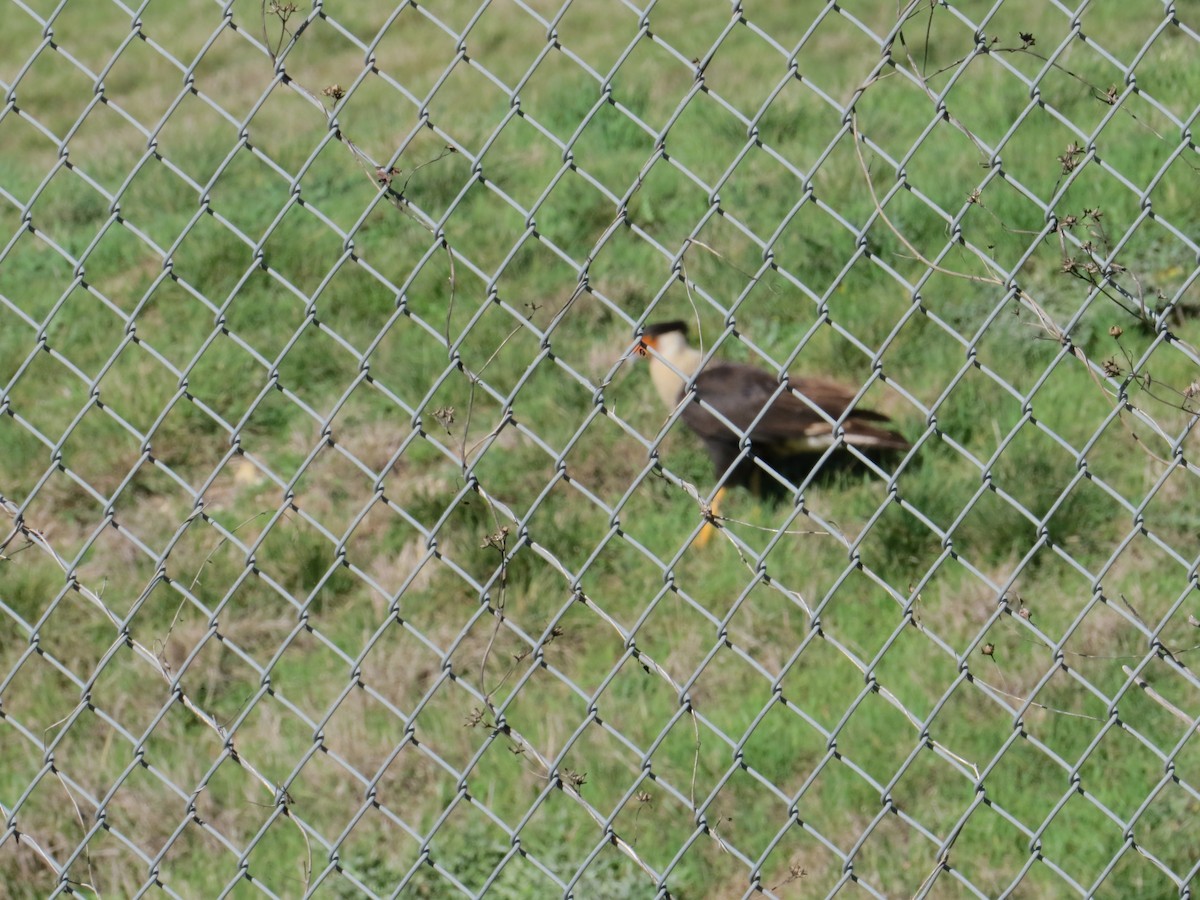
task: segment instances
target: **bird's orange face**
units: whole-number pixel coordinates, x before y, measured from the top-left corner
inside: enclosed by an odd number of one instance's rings
[[[649,349],[657,349],[658,336],[650,335],[643,335],[639,340],[635,348],[636,355],[640,357],[645,357],[649,355]]]

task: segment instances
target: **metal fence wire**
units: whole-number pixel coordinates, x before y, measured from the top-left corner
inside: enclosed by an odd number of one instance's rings
[[[428,896],[432,897],[1191,896],[1200,870],[1200,706],[1196,451],[1200,161],[1191,133],[1200,102],[1200,18],[1192,3],[1016,0],[689,3],[667,0],[434,0],[430,3],[3,0],[0,41],[0,645],[0,883],[6,896]],[[860,407],[886,415],[912,448],[876,456],[853,444],[845,418],[814,412],[831,443],[800,476],[755,460],[749,432],[731,439],[775,498],[732,489],[734,470],[713,472],[679,406],[664,408],[636,351],[643,327],[683,319],[705,359],[746,361],[778,379],[778,397],[815,375],[842,384]]]

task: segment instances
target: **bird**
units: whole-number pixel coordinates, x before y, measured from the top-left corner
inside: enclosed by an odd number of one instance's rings
[[[649,357],[649,375],[661,400],[671,412],[686,400],[681,416],[685,425],[700,438],[722,483],[709,506],[707,520],[696,541],[702,547],[711,535],[711,523],[719,519],[719,507],[729,487],[745,487],[758,496],[783,491],[779,480],[765,475],[755,458],[797,484],[805,478],[826,450],[839,440],[834,426],[840,419],[841,441],[870,453],[909,450],[912,445],[899,432],[889,429],[890,419],[881,413],[852,406],[857,392],[837,382],[817,377],[788,378],[787,387],[781,391],[778,377],[752,365],[715,359],[705,362],[703,354],[687,342],[688,325],[681,320],[645,326],[635,348],[638,356]],[[742,455],[742,435],[749,437],[749,454]]]

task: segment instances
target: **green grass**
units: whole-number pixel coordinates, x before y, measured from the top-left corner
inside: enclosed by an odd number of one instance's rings
[[[355,87],[336,111],[340,133],[382,166],[410,205],[390,201],[308,98],[272,81],[272,62],[230,27],[215,3],[149,4],[129,45],[129,17],[115,4],[68,5],[54,22],[54,41],[13,84],[42,41],[42,27],[14,6],[0,44],[0,80],[16,97],[0,126],[0,488],[118,620],[123,633],[20,536],[0,556],[0,803],[19,829],[0,844],[0,887],[7,896],[45,896],[59,881],[26,837],[61,864],[85,838],[103,799],[106,820],[65,874],[84,896],[130,895],[152,876],[181,896],[374,894],[527,896],[652,897],[657,871],[674,897],[824,896],[837,886],[852,847],[854,876],[883,896],[915,895],[938,865],[939,845],[957,833],[934,892],[1004,892],[1041,845],[1016,894],[1058,898],[1078,884],[1103,896],[1174,897],[1181,889],[1149,856],[1183,878],[1198,862],[1187,840],[1200,758],[1169,704],[1195,716],[1194,680],[1149,649],[1149,632],[1188,664],[1198,491],[1191,468],[1166,469],[1194,407],[1196,302],[1181,295],[1163,336],[1152,317],[1194,277],[1196,167],[1177,136],[1200,86],[1192,36],[1168,26],[1136,64],[1137,87],[1115,111],[1104,95],[1133,62],[1162,18],[1155,3],[1088,10],[1067,49],[1070,21],[1048,3],[1007,1],[986,26],[991,52],[969,61],[976,35],[946,7],[917,11],[872,82],[881,49],[853,19],[883,35],[895,22],[888,4],[750,4],[731,30],[726,9],[663,1],[611,79],[610,95],[562,49],[544,55],[547,28],[516,5],[489,5],[464,42],[468,57],[519,92],[520,116],[494,80],[455,59],[457,41],[414,6],[388,28],[373,5],[329,1],[286,56],[287,75],[332,109],[326,86]],[[687,545],[702,517],[680,480],[711,490],[710,463],[682,427],[655,441],[665,419],[643,371],[620,362],[641,319],[687,318],[722,355],[863,384],[883,368],[865,398],[919,445],[888,482],[858,468],[816,478],[794,505],[732,495],[723,534],[705,549]],[[638,31],[628,7],[572,4],[554,26],[563,49],[607,77]],[[289,795],[288,815],[121,634],[148,648],[197,706],[231,731],[238,756]],[[1150,311],[1093,289],[1074,236],[1125,267],[1111,277]],[[477,4],[456,1],[427,8],[454,32],[471,22]],[[259,4],[235,3],[232,25],[262,41]],[[1113,418],[1113,389],[1126,375],[1132,409]],[[104,102],[92,106],[93,82],[70,59],[104,75]],[[1064,165],[1105,120],[1094,154]],[[862,87],[851,132],[838,110]],[[1050,197],[1062,231],[1040,237]],[[1125,687],[1129,665],[1158,693]],[[991,2],[952,6],[978,22]],[[727,317],[770,361],[724,330]],[[1000,144],[1000,175],[978,143]],[[942,122],[915,71],[953,119]],[[548,779],[548,762],[583,800]],[[1106,385],[1083,358],[1116,372]]]

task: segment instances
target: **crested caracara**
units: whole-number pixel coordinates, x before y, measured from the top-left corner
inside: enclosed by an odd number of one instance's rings
[[[760,495],[780,485],[755,464],[755,458],[796,483],[804,479],[824,452],[835,443],[834,423],[841,421],[841,441],[867,451],[908,450],[911,445],[901,434],[887,428],[889,417],[877,412],[855,408],[846,413],[856,393],[838,383],[820,378],[788,378],[788,388],[780,392],[777,377],[750,365],[712,359],[701,368],[703,354],[687,343],[687,325],[682,320],[646,326],[637,348],[638,354],[649,357],[650,376],[659,395],[670,411],[678,408],[690,380],[694,394],[681,413],[684,423],[701,438],[714,464],[718,479],[730,473],[710,504],[713,518],[718,517],[718,505],[728,486],[743,486]],[[743,456],[741,446],[743,433],[750,438],[750,454]],[[706,526],[697,542],[704,545],[709,536]],[[720,414],[715,415],[702,402]]]

